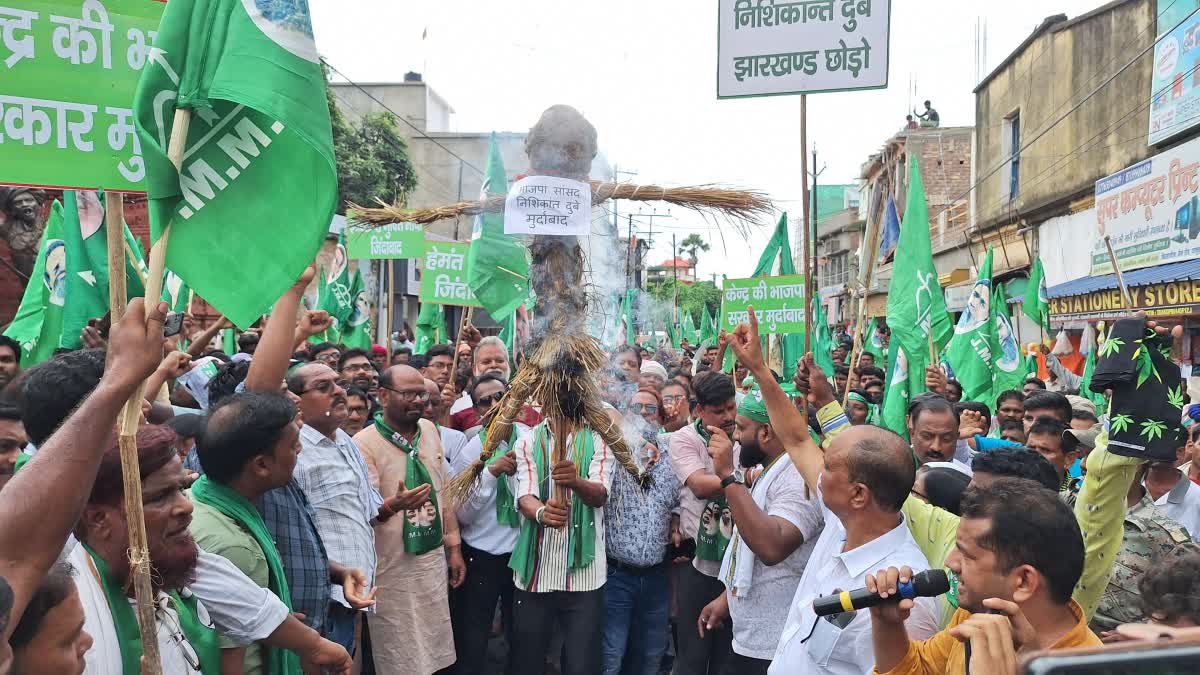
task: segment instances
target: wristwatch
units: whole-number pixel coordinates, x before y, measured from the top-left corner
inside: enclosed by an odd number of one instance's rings
[[[723,490],[733,484],[737,483],[744,484],[745,482],[745,471],[741,468],[737,468],[733,473],[721,480],[720,485],[721,489]]]

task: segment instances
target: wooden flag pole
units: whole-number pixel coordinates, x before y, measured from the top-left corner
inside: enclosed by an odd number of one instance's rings
[[[143,649],[142,673],[146,675],[161,675],[162,671],[158,648],[157,630],[154,618],[154,597],[150,577],[150,564],[142,498],[142,489],[136,435],[141,413],[141,401],[145,392],[142,384],[123,406],[118,423],[118,434],[124,493],[124,507],[129,543],[128,551],[129,573],[136,599],[136,612]],[[124,271],[126,260],[123,227],[123,202],[121,193],[109,191],[105,193],[107,247],[108,251],[110,314],[113,324],[119,321],[126,309],[127,301],[126,277]]]
[[[857,322],[854,328],[854,340],[851,353],[851,359],[848,365],[852,372],[857,370],[857,363],[862,352],[865,348],[865,339],[873,339],[874,336],[864,336],[867,307],[867,300],[873,280],[876,264],[878,260],[878,247],[883,227],[878,218],[874,218],[875,227],[871,231],[870,236],[864,241],[866,258],[862,286],[857,315]],[[843,408],[847,405],[850,386],[848,381],[846,390],[843,394]],[[874,214],[868,212],[868,223]],[[886,204],[884,210],[886,214]]]
[[[1126,316],[1132,314],[1133,308],[1132,298],[1124,280],[1123,273],[1117,259],[1112,245],[1110,236],[1106,234],[1104,238],[1105,244],[1113,266],[1122,296]]]
[[[453,387],[457,375],[457,369],[459,358],[459,350],[462,340],[463,332],[471,323],[473,311],[474,307],[467,307],[463,315],[463,319],[457,336],[455,340],[455,346],[450,377],[450,382]]]
[[[156,299],[161,296],[165,267],[165,260],[172,224],[168,223],[160,237],[151,247],[149,258],[149,271],[146,286],[146,299]],[[177,172],[181,170],[191,116],[191,110],[187,108],[180,108],[175,110],[167,154],[169,159],[175,167]]]
[[[802,207],[803,215],[802,220],[803,234],[802,238],[805,273],[805,302],[804,319],[805,327],[804,352],[806,356],[811,350],[812,335],[813,331],[812,318],[813,271],[808,253],[809,240],[809,200],[807,154],[807,94],[800,94],[800,130],[801,150],[800,154],[802,181]]]

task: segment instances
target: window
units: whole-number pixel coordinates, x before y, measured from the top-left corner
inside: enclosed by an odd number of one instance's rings
[[[1001,191],[1005,201],[1015,200],[1019,194],[1019,176],[1021,137],[1020,132],[1020,114],[1018,109],[1003,120],[1002,133],[1002,153],[1006,157],[1005,170],[1001,173],[1002,186]]]
[[[849,279],[848,252],[843,252],[838,254],[830,256],[826,259],[825,273],[821,281],[820,286],[826,286],[839,285],[847,283]]]

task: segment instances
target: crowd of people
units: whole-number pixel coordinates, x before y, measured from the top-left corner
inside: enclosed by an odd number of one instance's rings
[[[454,344],[438,344],[417,355],[404,341],[363,351],[317,340],[330,325],[327,314],[300,308],[312,269],[278,300],[259,330],[243,332],[232,355],[210,342],[221,326],[163,339],[164,310],[135,301],[107,333],[89,326],[85,348],[22,371],[19,345],[0,337],[0,551],[0,604],[8,643],[1,666],[14,673],[137,673],[143,653],[133,581],[149,570],[158,653],[165,673],[606,673],[656,674],[925,673],[1014,673],[1015,654],[1121,640],[1127,623],[1200,626],[1200,448],[1200,406],[1187,406],[1188,441],[1172,461],[1144,461],[1108,451],[1107,416],[1090,400],[1033,379],[987,403],[960,401],[963,389],[936,366],[926,370],[927,392],[909,402],[906,437],[878,425],[886,365],[836,340],[828,375],[806,354],[786,383],[768,364],[754,322],[698,346],[614,346],[599,377],[607,415],[622,431],[639,476],[623,467],[598,431],[567,421],[550,425],[535,401],[527,401],[497,452],[482,456],[516,366],[504,341],[468,326]],[[117,423],[123,403],[144,385],[143,420],[135,434],[149,560],[130,559]],[[814,600],[860,587],[889,598],[921,570],[949,570],[951,592],[818,617]],[[487,461],[463,495],[452,486],[482,458]]]

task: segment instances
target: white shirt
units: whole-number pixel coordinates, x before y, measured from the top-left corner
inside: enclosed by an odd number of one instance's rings
[[[505,555],[511,553],[519,535],[519,529],[499,524],[496,515],[496,490],[498,479],[486,468],[480,473],[479,484],[459,507],[457,513],[462,541],[473,548],[495,555]],[[483,447],[483,433],[470,440],[450,464],[449,476],[453,478],[465,471],[479,457]],[[501,454],[508,452],[508,443],[505,439],[495,451]],[[528,433],[528,427],[517,423],[518,437]],[[508,481],[510,489],[515,491],[515,481],[508,476],[500,476],[503,480]]]
[[[833,675],[859,675],[871,672],[874,666],[870,613],[866,610],[857,611],[848,625],[840,629],[832,622],[816,616],[812,608],[815,598],[840,590],[849,591],[864,587],[866,575],[888,567],[909,565],[916,573],[931,567],[918,547],[903,519],[898,526],[877,539],[849,551],[844,551],[846,532],[843,523],[822,503],[825,527],[809,559],[794,597],[769,673],[773,675],[794,675],[800,673],[827,673]],[[905,624],[911,640],[923,640],[939,632],[940,610],[936,598],[917,598],[910,617]]]
[[[448,427],[437,425],[443,450],[443,456],[447,465],[453,467],[459,456],[463,454],[464,449],[468,444],[468,438],[464,433]],[[474,456],[470,461],[478,457],[478,453]]]
[[[1155,501],[1155,506],[1167,516],[1185,527],[1195,543],[1200,541],[1200,487],[1191,481],[1186,473],[1182,473],[1176,486]]]

